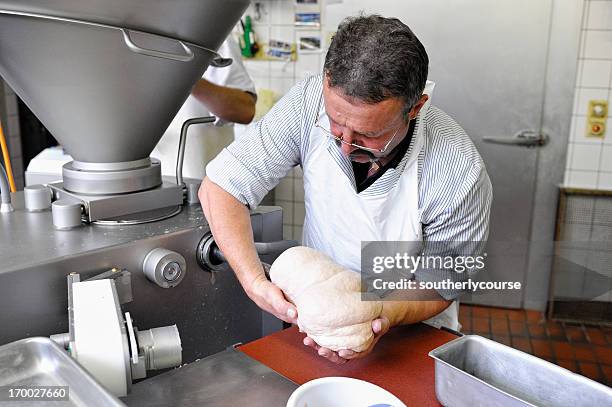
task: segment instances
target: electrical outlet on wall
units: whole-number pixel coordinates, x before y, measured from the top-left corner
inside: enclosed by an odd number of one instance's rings
[[[597,137],[602,138],[605,136],[606,128],[606,121],[608,110],[608,101],[604,100],[590,100],[587,115],[586,126],[586,137]]]

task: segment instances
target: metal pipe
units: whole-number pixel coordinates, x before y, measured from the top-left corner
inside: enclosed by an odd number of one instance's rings
[[[184,122],[181,128],[181,130],[177,160],[176,171],[176,184],[183,186],[183,180],[182,171],[183,167],[184,155],[186,143],[186,136],[188,127],[194,124],[213,123],[217,118],[213,116],[202,117],[189,119]]]
[[[0,163],[0,213],[6,213],[14,211],[11,201],[11,192],[9,183],[8,176],[2,163]]]
[[[282,241],[264,242],[255,242],[255,246],[256,250],[259,255],[275,254],[279,254],[292,247],[300,245],[297,241],[293,240],[280,240]],[[215,243],[212,248],[212,254],[214,258],[221,262],[227,262],[225,257],[219,248]]]

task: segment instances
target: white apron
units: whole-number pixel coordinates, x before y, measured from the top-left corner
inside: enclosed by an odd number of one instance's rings
[[[306,212],[303,233],[303,244],[326,254],[339,264],[357,272],[361,271],[361,241],[422,241],[422,229],[420,212],[418,206],[418,156],[424,144],[424,119],[430,104],[434,83],[428,80],[424,93],[430,97],[419,113],[415,129],[413,146],[403,171],[396,184],[388,192],[367,194],[368,190],[386,179],[391,179],[397,169],[390,169],[366,190],[358,194],[346,172],[341,167],[333,149],[338,150],[334,142],[316,127],[311,130],[308,153],[303,162]],[[436,327],[445,326],[452,329],[458,330],[457,302],[453,302],[446,310],[425,322]],[[322,106],[319,113],[322,123],[327,124],[328,119]]]

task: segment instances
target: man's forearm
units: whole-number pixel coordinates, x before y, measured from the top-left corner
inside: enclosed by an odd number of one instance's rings
[[[429,290],[421,293],[417,292],[414,300],[410,300],[394,301],[390,300],[382,301],[383,306],[382,315],[388,318],[392,326],[417,323],[430,318],[445,310],[452,302],[445,300],[436,293]],[[431,296],[438,296],[440,300],[433,300]]]
[[[232,268],[235,272],[241,284],[246,289],[250,288],[251,282],[263,274],[263,269],[255,249],[249,211],[245,206],[230,194],[205,177],[200,188],[199,196],[204,212],[216,242]]]
[[[250,123],[254,116],[255,112],[255,96],[242,90],[216,85],[204,79],[200,79],[192,89],[192,95],[206,106],[211,113],[223,120],[236,123],[245,124]]]

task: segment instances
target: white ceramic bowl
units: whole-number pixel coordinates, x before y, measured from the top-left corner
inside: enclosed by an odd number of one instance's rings
[[[340,377],[327,377],[310,381],[297,388],[292,394],[287,403],[287,407],[408,407],[391,393],[381,387],[365,381],[352,378]]]

